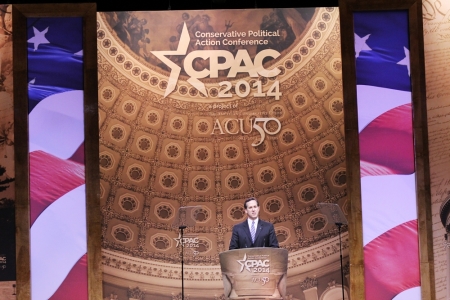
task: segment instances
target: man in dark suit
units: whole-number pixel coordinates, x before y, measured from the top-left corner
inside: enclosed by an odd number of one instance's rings
[[[245,211],[248,217],[244,222],[237,224],[233,227],[229,250],[235,249],[258,247],[271,247],[278,248],[279,246],[275,233],[273,224],[259,219],[259,212],[260,208],[258,200],[253,197],[246,199],[244,205]]]

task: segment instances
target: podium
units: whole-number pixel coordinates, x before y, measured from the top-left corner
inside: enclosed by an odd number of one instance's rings
[[[247,248],[231,250],[220,253],[219,256],[222,274],[224,289],[224,294],[226,298],[231,300],[264,299],[283,299],[286,295],[286,284],[287,274],[288,252],[286,249],[276,248],[267,248]]]

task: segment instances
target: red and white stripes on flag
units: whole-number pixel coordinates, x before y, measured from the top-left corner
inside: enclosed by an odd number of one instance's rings
[[[385,107],[386,111],[382,112],[360,131],[361,171],[361,182],[363,234],[365,273],[366,299],[392,299],[402,292],[420,285],[420,276],[418,247],[416,198],[414,160],[411,152],[412,146],[411,103],[406,103],[398,106],[394,103]],[[361,100],[373,100],[371,96],[378,93],[365,93],[364,88],[358,88],[358,112],[367,109]],[[390,144],[389,151],[385,151],[384,143]]]
[[[50,96],[39,103],[29,115],[30,139],[30,195],[31,231],[30,235],[31,243],[31,281],[32,299],[87,299],[87,289],[82,288],[87,286],[86,237],[85,172],[84,164],[69,159],[84,142],[83,134],[84,130],[83,115],[83,91],[71,91]],[[53,137],[53,142],[46,142]]]

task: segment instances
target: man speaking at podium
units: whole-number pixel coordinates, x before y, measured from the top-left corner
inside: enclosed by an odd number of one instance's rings
[[[248,217],[247,220],[241,223],[234,225],[232,232],[232,235],[230,243],[229,250],[242,248],[267,247],[280,248],[275,233],[273,224],[259,219],[259,212],[260,208],[258,200],[252,197],[245,200],[244,205],[245,211]]]

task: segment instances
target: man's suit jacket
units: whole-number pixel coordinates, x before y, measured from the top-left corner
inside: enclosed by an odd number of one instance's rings
[[[259,219],[258,224],[256,229],[255,240],[252,244],[252,242],[249,225],[247,220],[241,223],[234,225],[232,232],[232,235],[229,248],[230,250],[235,249],[245,248],[260,247],[271,247],[278,248],[279,246],[278,241],[276,237],[274,228],[273,224]]]

